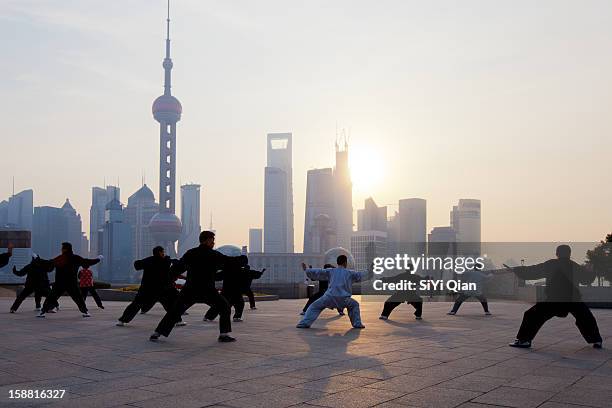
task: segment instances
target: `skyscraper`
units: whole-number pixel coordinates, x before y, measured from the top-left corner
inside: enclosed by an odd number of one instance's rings
[[[387,207],[378,207],[371,196],[364,201],[364,208],[357,211],[357,231],[376,231],[387,232]]]
[[[463,255],[480,255],[481,243],[481,201],[477,199],[460,199],[458,205],[454,206],[450,214],[450,220],[452,228],[457,232],[458,252]]]
[[[181,211],[182,233],[178,245],[178,251],[179,255],[183,255],[187,250],[199,245],[199,235],[201,231],[200,216],[200,184],[187,184],[181,186]]]
[[[102,242],[104,261],[101,265],[100,270],[99,277],[103,280],[108,282],[121,283],[131,282],[134,274],[132,263],[133,259],[132,254],[131,231],[130,225],[125,222],[125,216],[123,207],[117,199],[113,199],[106,205],[105,216],[105,222],[103,227]]]
[[[35,207],[34,210],[32,234],[32,251],[43,258],[49,259],[59,254],[61,249],[61,242],[70,242],[73,246],[74,253],[83,254],[82,242],[81,219],[79,215],[67,199],[61,208],[47,206]]]
[[[155,201],[154,194],[148,186],[145,184],[128,198],[128,203],[124,210],[125,216],[125,222],[130,225],[132,250],[132,256],[136,259],[141,259],[145,257],[151,256],[153,247],[156,245],[149,228],[150,219],[159,211],[159,206]]]
[[[168,12],[166,28],[165,57],[162,65],[164,69],[164,94],[155,99],[151,109],[155,119],[160,125],[160,161],[159,184],[159,211],[151,220],[149,227],[157,244],[162,245],[170,256],[176,256],[175,243],[180,236],[182,229],[181,221],[175,214],[176,160],[176,124],[181,119],[182,105],[171,93],[171,71],[173,67],[173,63],[170,57],[170,45],[169,32],[170,22],[168,1]]]
[[[331,168],[318,169],[308,170],[307,177],[305,215],[303,252],[307,254],[315,253],[320,254],[335,246],[336,229],[335,220],[335,202],[334,181],[333,172]],[[328,220],[327,225],[322,225],[326,223],[321,216],[324,216]]]
[[[262,241],[262,234],[263,232],[261,228],[249,228],[249,242],[248,249],[249,253],[261,253],[263,248]]]
[[[90,235],[89,250],[90,256],[94,257],[102,254],[102,247],[100,241],[101,232],[104,224],[105,216],[105,209],[107,204],[114,198],[120,201],[120,188],[117,186],[106,186],[105,188],[93,186],[92,189],[92,203],[90,209]]]
[[[399,249],[407,253],[417,255],[425,254],[426,246],[426,227],[427,223],[426,216],[426,200],[418,198],[411,198],[399,200]]]
[[[336,235],[337,245],[348,250],[350,249],[351,239],[353,228],[352,186],[349,167],[349,153],[347,140],[345,138],[341,146],[337,141],[336,144],[336,164],[333,172],[334,180],[335,219],[336,227]]]
[[[294,253],[294,226],[292,180],[292,133],[272,133],[267,135],[267,165],[265,169],[264,194],[264,251],[278,253]]]
[[[8,205],[7,224],[13,227],[16,227],[22,230],[32,230],[33,222],[33,190],[29,189],[15,194],[9,198]]]
[[[374,258],[387,256],[387,233],[382,231],[370,230],[371,231],[363,230],[361,231],[356,231],[352,233],[350,250],[355,260],[355,268],[359,271],[367,271],[372,265]]]

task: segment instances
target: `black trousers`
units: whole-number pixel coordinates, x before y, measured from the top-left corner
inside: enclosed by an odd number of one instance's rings
[[[139,311],[143,310],[147,311],[151,309],[157,302],[161,303],[166,312],[169,312],[176,301],[178,297],[178,291],[174,288],[168,288],[161,291],[146,291],[148,290],[138,291],[133,301],[127,306],[122,315],[118,320],[125,323],[131,322]]]
[[[479,300],[485,312],[489,312],[488,307],[487,299],[483,295],[479,295],[475,294],[473,295],[460,293],[455,302],[451,311],[453,312],[457,312],[461,305],[464,301],[471,297],[474,297]]]
[[[94,287],[81,287],[80,290],[84,303],[86,300],[88,292],[93,297],[95,302],[98,307],[103,307],[102,302]]]
[[[404,302],[408,303],[414,307],[415,309],[414,315],[417,317],[422,317],[422,308],[423,304],[422,300],[418,301],[401,300],[396,297],[392,296],[384,303],[383,310],[381,314],[383,316],[388,317],[395,308]]]
[[[167,337],[170,333],[176,323],[180,321],[183,313],[196,303],[199,302],[204,303],[210,306],[215,306],[219,311],[220,318],[219,325],[219,330],[221,334],[227,333],[231,333],[231,321],[230,317],[231,311],[228,301],[215,290],[209,290],[203,293],[196,293],[193,289],[184,288],[178,295],[176,300],[170,309],[159,323],[155,331],[160,334]]]
[[[226,299],[230,306],[230,307],[234,307],[234,318],[241,318],[244,310],[245,304],[242,293],[231,293],[229,294],[222,292],[222,296]],[[209,320],[214,320],[220,313],[219,308],[213,304],[206,313],[204,317]]]
[[[35,305],[37,309],[41,307],[41,301],[42,297],[46,298],[49,294],[50,290],[49,288],[39,287],[41,288],[36,288],[32,286],[26,285],[22,291],[18,294],[12,306],[11,305],[11,310],[16,311],[24,300],[34,292],[35,298]]]
[[[46,313],[52,308],[58,306],[58,300],[66,291],[82,313],[87,313],[88,310],[82,296],[76,281],[74,283],[58,282],[56,281],[53,285],[51,292],[46,298],[42,308],[41,313]]]
[[[250,307],[252,309],[256,307],[255,298],[253,291],[249,288],[246,292],[245,290],[245,294],[248,298]]]
[[[522,341],[532,341],[544,323],[553,317],[564,317],[571,313],[575,319],[575,323],[585,340],[589,343],[601,342],[602,340],[595,318],[585,303],[581,302],[539,302],[525,312],[520,328],[516,337]]]

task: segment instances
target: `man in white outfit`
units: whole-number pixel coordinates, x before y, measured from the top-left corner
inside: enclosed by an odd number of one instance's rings
[[[347,258],[344,254],[337,257],[337,263],[338,267],[326,269],[307,269],[303,262],[302,267],[310,279],[315,280],[327,280],[329,284],[328,288],[324,294],[317,300],[309,306],[302,320],[298,323],[297,328],[309,328],[324,309],[328,308],[341,310],[347,307],[349,317],[353,328],[361,329],[366,327],[361,322],[359,303],[352,298],[352,283],[359,282],[368,278],[368,273],[357,272],[347,269]]]

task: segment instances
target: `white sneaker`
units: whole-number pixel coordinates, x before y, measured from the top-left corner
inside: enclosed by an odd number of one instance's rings
[[[120,321],[119,320],[116,324],[116,326],[120,327],[124,327],[127,326],[128,323]]]
[[[485,315],[487,316],[491,316],[492,314],[491,313],[487,311],[486,313],[485,311]]]
[[[388,320],[388,316],[381,315],[380,317],[379,315],[379,319],[382,320]]]
[[[233,320],[233,322],[241,322],[244,320],[240,317],[234,317]]]
[[[450,311],[446,314],[449,315],[456,315],[456,312],[452,311]]]
[[[84,318],[88,318],[92,316],[87,312],[85,313],[83,313],[82,316]]]
[[[176,323],[175,326],[176,327],[183,327],[187,325],[187,323],[183,321],[180,321]]]

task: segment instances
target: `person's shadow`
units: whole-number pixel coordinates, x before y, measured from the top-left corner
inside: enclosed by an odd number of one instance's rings
[[[348,329],[344,333],[332,332],[333,329],[325,328],[312,328],[299,331],[299,336],[308,346],[311,354],[329,360],[328,364],[309,368],[312,372],[313,377],[308,381],[314,381],[318,382],[317,389],[326,392],[334,392],[341,391],[335,388],[330,387],[330,382],[335,379],[343,374],[349,374],[354,371],[365,369],[375,368],[377,372],[384,376],[388,375],[382,361],[369,356],[349,353],[349,348],[353,343],[358,342],[362,329]],[[325,320],[332,321],[342,317],[338,315]]]

